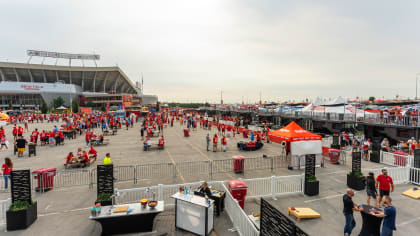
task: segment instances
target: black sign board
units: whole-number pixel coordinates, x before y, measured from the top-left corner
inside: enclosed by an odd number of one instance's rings
[[[12,202],[19,201],[26,201],[30,203],[31,203],[32,199],[31,198],[31,177],[30,170],[13,170],[15,171],[11,171],[11,192]]]
[[[260,236],[296,236],[294,235],[303,236],[308,236],[307,234],[294,224],[294,222],[286,215],[285,215],[275,208],[268,202],[261,197],[260,222]]]
[[[307,154],[309,155],[305,155],[305,178],[311,176],[315,176],[315,167],[316,155],[314,154]]]
[[[352,152],[352,172],[361,172],[361,152]]]
[[[337,145],[339,144],[339,135],[337,134],[333,134],[333,140],[332,144]]]
[[[113,169],[113,165],[98,165],[97,168],[97,193],[98,195],[102,193],[111,194],[115,193],[114,192],[114,184]]]

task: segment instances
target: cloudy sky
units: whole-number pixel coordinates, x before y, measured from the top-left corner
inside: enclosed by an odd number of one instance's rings
[[[416,73],[420,72],[420,1],[292,1],[270,0],[230,0],[186,1],[178,0],[128,1],[124,0],[112,1],[77,0],[65,1],[1,0],[0,5],[1,12],[0,61],[27,62],[26,50],[30,49],[76,53],[97,53],[101,55],[100,66],[119,65],[133,81],[139,81],[143,72],[145,93],[158,95],[162,101],[176,101],[187,102],[208,101],[213,102],[220,101],[221,89],[225,102],[257,101],[261,91],[263,100],[269,101],[313,99],[317,97],[329,98],[341,95],[348,98],[373,96],[391,98],[397,96],[414,98]]]

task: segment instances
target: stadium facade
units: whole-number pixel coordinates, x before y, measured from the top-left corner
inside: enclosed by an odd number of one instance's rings
[[[147,105],[156,104],[158,98],[154,95],[143,95],[138,83],[134,84],[122,70],[118,66],[112,67],[96,67],[74,66],[63,66],[38,64],[20,63],[0,62],[0,108],[4,108],[9,107],[10,101],[15,109],[23,107],[29,109],[38,107],[43,102],[49,105],[56,97],[63,97],[66,106],[70,106],[71,101],[78,100],[81,106],[84,106],[90,99],[98,108],[104,104],[112,106],[118,106],[124,102],[123,100],[129,97],[129,104],[133,107],[139,107],[143,105]],[[80,55],[78,54],[68,54],[71,55]]]

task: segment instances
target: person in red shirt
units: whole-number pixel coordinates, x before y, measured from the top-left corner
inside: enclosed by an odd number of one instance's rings
[[[90,162],[90,160],[87,152],[84,150],[82,156],[82,160],[80,162],[81,166],[84,167]]]
[[[23,135],[24,129],[20,126],[19,125],[17,132],[18,136],[22,136]]]
[[[33,139],[35,144],[36,144],[38,139],[39,133],[37,129],[36,129],[32,132],[32,136],[31,139]]]
[[[223,134],[222,140],[221,138],[221,143],[223,148],[223,152],[226,152],[227,140],[225,136]]]
[[[86,147],[90,146],[89,145],[89,143],[91,138],[91,134],[88,130],[85,135]]]
[[[49,144],[54,144],[55,142],[55,134],[52,130],[49,134]]]
[[[14,137],[14,139],[16,139],[18,130],[16,125],[15,123],[12,133]]]
[[[213,138],[213,152],[216,152],[217,150],[218,137],[216,133]]]
[[[5,163],[2,165],[2,169],[4,178],[4,187],[6,191],[8,188],[8,179],[10,178],[10,174],[13,168],[13,164],[10,158],[6,157],[5,159]]]
[[[88,153],[89,154],[89,158],[93,158],[96,159],[97,157],[97,152],[94,148],[92,144],[91,147],[91,148]]]
[[[376,187],[378,190],[378,184],[379,186],[379,193],[380,195],[378,200],[379,204],[382,204],[382,200],[383,196],[388,196],[390,195],[390,191],[393,192],[394,190],[393,180],[392,179],[388,174],[386,169],[382,169],[382,174],[378,175],[376,179]]]

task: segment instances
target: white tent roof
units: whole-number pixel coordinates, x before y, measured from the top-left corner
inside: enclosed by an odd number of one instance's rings
[[[315,106],[320,106],[324,104],[324,102],[322,100],[322,98],[321,100],[318,96],[316,99],[312,104]]]
[[[59,110],[66,110],[67,108],[63,106],[61,106],[55,109]]]
[[[340,96],[335,99],[325,104],[326,105],[332,106],[333,105],[340,105],[347,104],[347,101]]]

